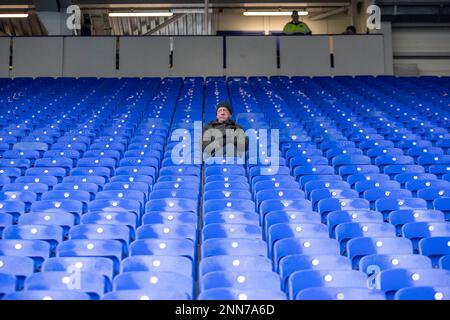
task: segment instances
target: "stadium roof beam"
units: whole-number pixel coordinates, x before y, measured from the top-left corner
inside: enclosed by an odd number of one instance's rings
[[[180,13],[182,14],[176,14],[170,18],[165,21],[154,28],[148,31],[145,35],[151,35],[162,29],[167,26],[181,18],[188,14],[184,13]]]

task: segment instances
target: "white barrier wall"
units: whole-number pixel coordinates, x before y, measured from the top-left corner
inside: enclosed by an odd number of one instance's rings
[[[334,61],[335,67],[333,71],[333,75],[381,75],[385,74],[384,52],[383,38],[382,35],[341,35],[337,36],[333,36],[334,48]]]
[[[330,61],[329,36],[313,36],[309,37],[295,36],[279,36],[280,62],[280,74],[290,76],[314,76],[329,75],[332,71]]]
[[[64,44],[63,76],[68,77],[116,77],[116,37],[64,37]]]
[[[63,68],[63,38],[59,37],[18,37],[13,39],[13,66],[12,73],[13,77],[34,77],[38,75],[42,77],[61,77]]]
[[[148,77],[185,76],[239,76],[304,75],[309,76],[332,75],[375,75],[390,74],[385,60],[389,57],[389,51],[384,44],[383,35],[316,35],[312,36],[241,36],[169,37],[21,37],[13,38],[13,71],[9,72],[9,46],[12,38],[0,38],[0,77],[40,77],[44,76],[59,77]],[[334,53],[334,68],[331,67],[330,53]],[[169,64],[172,45],[172,66]],[[279,69],[277,65],[277,54],[279,54]]]
[[[11,39],[8,37],[0,37],[0,77],[8,77],[10,76],[9,72],[9,68],[10,48],[10,43]]]
[[[248,76],[267,75],[267,76],[277,74],[276,53],[276,36],[232,36],[226,38],[226,75],[229,76],[243,75]]]
[[[224,72],[223,65],[223,37],[212,36],[210,37],[173,37],[173,62],[172,75],[177,76],[222,76]]]
[[[118,76],[129,77],[164,77],[169,75],[170,70],[169,66],[170,44],[170,37],[120,37],[120,58]]]

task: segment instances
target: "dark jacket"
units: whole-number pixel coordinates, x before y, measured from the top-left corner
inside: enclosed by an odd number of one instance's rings
[[[245,135],[244,129],[233,121],[232,120],[228,120],[222,123],[216,120],[212,120],[203,128],[202,139],[202,151],[204,151],[206,147],[215,141],[216,132],[210,131],[208,134],[208,130],[215,129],[220,131],[222,136],[222,142],[220,145],[216,145],[217,148],[224,148],[226,145],[226,138],[227,130],[233,130],[236,136],[233,141],[234,146],[238,149],[238,152],[245,152],[248,148],[248,139]],[[242,149],[238,139],[244,139],[245,144]],[[220,141],[216,142],[220,144]]]

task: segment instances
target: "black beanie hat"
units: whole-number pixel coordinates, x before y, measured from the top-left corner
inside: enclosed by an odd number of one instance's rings
[[[231,115],[233,112],[233,110],[231,106],[228,102],[220,102],[216,107],[216,115],[217,113],[219,108],[227,108]]]

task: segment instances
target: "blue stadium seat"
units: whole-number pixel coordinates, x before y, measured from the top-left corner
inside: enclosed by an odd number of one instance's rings
[[[104,211],[106,212],[92,212],[84,214],[81,218],[81,223],[86,224],[106,224],[121,225],[125,225],[129,227],[131,232],[131,238],[133,239],[135,238],[134,231],[138,225],[138,221],[137,217],[134,213],[126,212],[110,212]]]
[[[414,249],[418,252],[418,243],[421,239],[425,238],[434,237],[450,237],[450,224],[446,222],[410,222],[403,225],[402,230],[402,236],[411,240],[413,244]]]
[[[5,295],[12,293],[16,290],[16,281],[15,277],[12,276],[7,274],[0,273],[0,298],[1,298]]]
[[[279,290],[267,290],[251,288],[252,289],[242,289],[220,288],[211,289],[205,290],[199,294],[197,300],[286,300],[286,294]]]
[[[108,212],[131,212],[138,216],[140,216],[142,210],[140,201],[135,200],[131,200],[123,199],[119,200],[115,199],[111,200],[107,199],[102,199],[98,200],[91,201],[88,205],[88,211],[93,212],[99,211]]]
[[[280,280],[279,275],[271,271],[230,271],[218,271],[210,272],[202,276],[200,283],[200,291],[218,288],[243,289],[272,290],[276,291],[280,289]]]
[[[204,241],[202,245],[202,251],[201,249],[202,259],[208,257],[222,255],[231,255],[246,256],[250,255],[257,256],[266,256],[267,250],[267,246],[265,242],[261,240],[257,239],[240,239],[218,238],[213,239],[209,239]]]
[[[450,220],[450,198],[439,198],[433,201],[433,207],[435,210],[439,210],[443,212],[445,216],[445,220],[448,221]]]
[[[386,219],[390,212],[398,210],[413,209],[427,209],[427,204],[425,200],[411,197],[412,198],[392,199],[388,198],[376,200],[375,205],[376,210],[382,213]]]
[[[260,227],[255,225],[249,224],[243,224],[231,223],[223,224],[219,223],[215,223],[204,226],[202,232],[202,242],[209,239],[220,238],[227,238],[250,239],[261,239],[262,233]]]
[[[450,270],[450,255],[445,255],[440,258],[438,263],[439,267],[439,268],[443,269]]]
[[[325,238],[313,238],[287,238],[279,240],[274,246],[272,259],[274,263],[275,268],[273,269],[278,270],[279,266],[280,259],[286,256],[293,255],[301,254],[316,255],[339,255],[339,246],[337,241],[333,239]]]
[[[359,260],[363,257],[368,255],[379,254],[413,254],[413,249],[411,241],[409,239],[393,237],[361,237],[359,238],[353,238],[347,242],[347,255],[352,262],[354,267],[358,266]]]
[[[259,226],[259,214],[252,212],[247,212],[228,210],[221,211],[216,211],[210,212],[203,216],[203,225],[206,226],[206,225],[220,223],[218,224],[230,223],[247,224]]]
[[[77,183],[70,183],[64,182],[58,184],[54,186],[53,190],[56,191],[82,191],[89,192],[90,196],[88,201],[93,199],[95,195],[99,190],[99,185],[94,183],[89,182]],[[64,197],[64,192],[63,195]]]
[[[337,287],[338,288],[330,287],[315,287],[311,288],[305,289],[299,292],[295,298],[297,300],[385,300],[386,298],[384,293],[380,290],[376,290],[360,288],[352,287],[353,288]]]
[[[174,272],[162,271],[143,271],[139,272],[125,272],[117,276],[114,280],[114,291],[127,290],[142,290],[152,292],[154,291],[159,292],[179,292],[188,295],[189,299],[192,299],[193,295],[193,283],[192,278]]]
[[[120,242],[115,240],[93,239],[77,239],[65,241],[58,246],[56,252],[57,256],[62,257],[104,257],[112,260],[114,264],[114,269],[117,273],[119,269],[119,264],[123,257],[123,246]]]
[[[346,198],[334,199],[324,199],[319,201],[318,206],[318,210],[321,215],[325,217],[329,213],[333,211],[344,210],[370,210],[370,205],[368,201],[364,199],[352,198]]]
[[[114,267],[113,263],[110,259],[101,257],[55,257],[47,259],[43,264],[42,267],[42,272],[49,272],[60,271],[72,273],[78,270],[81,272],[87,272],[99,274],[103,276],[111,282],[114,276]]]
[[[124,290],[106,293],[101,300],[188,300],[188,295],[182,292],[176,291],[156,291],[152,289],[150,290]]]
[[[70,291],[45,290],[44,290],[32,290],[28,291],[22,291],[11,293],[3,297],[3,300],[90,300],[89,294],[80,292]]]
[[[394,300],[450,300],[450,287],[443,287],[439,286],[434,287],[428,286],[422,286],[403,288],[397,291],[394,296]]]
[[[195,257],[195,244],[191,240],[185,239],[143,239],[134,241],[129,247],[130,255],[147,255],[164,256],[168,255],[173,256],[184,256],[189,258],[194,261]]]
[[[339,210],[330,212],[327,216],[327,224],[329,232],[330,237],[335,238],[335,230],[338,225],[344,223],[354,222],[367,223],[379,223],[383,222],[383,216],[379,212],[367,210]]]
[[[342,253],[345,254],[346,252],[346,246],[349,240],[360,237],[396,237],[395,227],[389,223],[379,222],[371,223],[373,222],[346,222],[338,225],[335,229],[335,235],[337,240],[339,241]]]
[[[304,223],[303,224],[293,223],[278,223],[273,225],[268,228],[268,237],[269,255],[271,255],[274,244],[278,241],[285,238],[309,238],[313,237],[322,238],[328,238],[328,231],[325,225],[321,224],[316,224],[312,223],[308,224]]]
[[[359,263],[359,270],[363,271],[369,275],[385,270],[397,268],[410,269],[423,269],[432,268],[431,260],[427,257],[421,255],[403,254],[373,254],[362,257]]]
[[[197,226],[195,225],[179,224],[181,225],[148,224],[140,227],[136,231],[138,239],[188,239],[196,243],[197,231]]]
[[[367,276],[362,272],[351,270],[304,270],[292,273],[288,280],[288,295],[290,299],[295,299],[298,293],[302,292],[302,290],[315,287],[350,288],[363,288],[367,289]]]
[[[102,239],[111,240],[116,240],[122,243],[124,250],[124,254],[127,255],[127,250],[129,242],[131,237],[130,230],[127,226],[123,225],[105,224],[84,224],[72,227],[69,233],[69,237],[73,240],[78,239],[87,239],[104,240]]]
[[[418,245],[419,249],[419,253],[428,257],[431,259],[434,266],[438,265],[438,261],[442,256],[450,254],[450,237],[432,237],[428,238],[424,238],[419,241]]]
[[[50,257],[51,252],[50,248],[50,244],[44,241],[40,240],[17,239],[17,240],[10,239],[8,240],[0,240],[0,256],[7,256],[28,257],[33,259],[35,268],[36,270],[40,270],[41,265],[44,260]]]
[[[189,199],[169,198],[163,199],[154,199],[147,202],[145,208],[145,212],[152,211],[159,211],[182,212],[197,212],[197,201]]]
[[[179,273],[186,276],[191,277],[193,274],[193,262],[188,258],[180,256],[132,256],[123,260],[121,264],[121,272],[127,272],[150,271],[165,271]]]
[[[142,216],[142,223],[145,224],[197,224],[197,219],[198,219],[196,214],[191,212],[179,212],[157,211],[151,211]]]
[[[43,194],[44,192],[48,191],[48,185],[43,183],[19,183],[15,182],[17,183],[10,183],[4,184],[2,190],[3,192],[14,191],[18,192],[19,191],[27,191],[32,192],[39,196]]]
[[[287,285],[287,281],[291,274],[297,271],[310,270],[352,270],[350,260],[343,256],[337,255],[304,255],[300,254],[298,255],[294,254],[283,257],[280,261],[279,271],[282,281],[283,290]]]
[[[450,287],[450,271],[438,269],[390,269],[388,270],[384,270],[377,274],[376,281],[379,289],[384,290],[388,299],[393,299],[396,292],[402,288],[411,287],[435,286]]]
[[[7,256],[0,256],[0,268],[1,274],[5,274],[16,278],[16,282],[17,288],[22,289],[25,278],[33,274],[35,270],[34,263],[33,259],[28,257],[16,256],[12,256],[5,255]]]
[[[63,241],[63,230],[61,227],[52,225],[14,225],[6,228],[3,232],[3,239],[16,239],[39,240],[43,240],[47,242],[51,245],[51,250],[54,251],[57,245]]]
[[[221,271],[235,271],[239,272],[244,271],[272,271],[272,266],[271,261],[265,257],[252,255],[246,256],[219,255],[215,256],[207,257],[201,260],[199,266],[199,270],[200,276],[204,275],[210,272]],[[200,281],[202,278],[200,277]]]
[[[246,211],[254,211],[255,207],[255,203],[251,200],[231,199],[223,199],[219,200],[213,199],[204,201],[203,206],[203,211],[205,214],[212,211],[225,210],[229,209],[233,210]]]
[[[54,271],[50,272],[46,272],[36,273],[25,280],[25,290],[66,290],[72,292],[80,292],[89,294],[90,298],[96,300],[100,298],[103,294],[109,290],[107,282],[103,276],[99,274],[86,272],[79,272]]]

